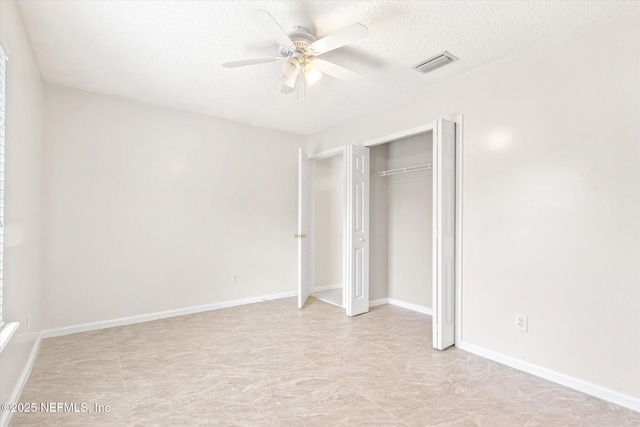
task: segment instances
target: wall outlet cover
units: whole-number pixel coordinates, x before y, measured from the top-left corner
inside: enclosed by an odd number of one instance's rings
[[[524,332],[528,332],[528,316],[523,314],[516,313],[515,316],[515,321],[514,328],[520,331]]]

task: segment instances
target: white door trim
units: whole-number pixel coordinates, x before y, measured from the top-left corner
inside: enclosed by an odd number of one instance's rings
[[[405,138],[427,132],[433,130],[433,122],[427,124],[403,130],[390,134],[380,137],[368,140],[359,143],[357,144],[363,145],[369,147],[384,144],[393,141]]]
[[[456,124],[456,163],[455,167],[456,185],[456,200],[455,241],[456,250],[455,259],[455,345],[458,346],[462,341],[463,320],[462,315],[462,259],[463,229],[462,230],[463,194],[463,114],[447,118]]]
[[[311,160],[318,160],[328,158],[342,154],[344,154],[346,150],[346,146],[341,146],[332,149],[313,154],[310,157]]]

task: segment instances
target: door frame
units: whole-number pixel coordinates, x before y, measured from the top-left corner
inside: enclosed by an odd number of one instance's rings
[[[455,223],[455,231],[456,233],[455,242],[455,342],[456,347],[462,342],[463,319],[462,314],[462,294],[463,290],[462,273],[462,254],[463,234],[462,224],[463,202],[462,198],[463,182],[463,115],[460,114],[443,118],[456,123],[456,194]],[[419,126],[406,129],[379,137],[362,141],[355,144],[371,147],[391,142],[400,139],[405,138],[434,130],[434,120]]]
[[[349,213],[347,189],[347,160],[346,145],[327,150],[309,156],[311,161],[320,160],[342,155],[342,169],[343,173],[342,182],[343,201],[342,220],[342,225],[343,229],[342,236],[342,288],[342,308],[346,313],[347,298],[347,294],[345,290],[348,279],[348,273],[345,267],[349,261],[348,256],[348,242],[346,230],[348,226],[347,222],[349,217]],[[312,262],[314,265],[313,271],[315,271],[315,245],[311,249]]]

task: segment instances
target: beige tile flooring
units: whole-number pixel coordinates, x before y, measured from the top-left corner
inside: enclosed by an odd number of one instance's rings
[[[304,310],[297,310],[294,299],[285,299],[44,340],[20,402],[69,402],[110,405],[110,413],[20,413],[13,416],[11,425],[141,425],[356,426],[527,426],[640,426],[640,414],[495,363],[455,348],[440,352],[431,349],[431,317],[393,306],[379,306],[364,315],[348,319],[338,307],[311,298]]]

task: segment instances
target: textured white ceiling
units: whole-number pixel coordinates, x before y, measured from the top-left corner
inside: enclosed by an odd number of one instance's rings
[[[126,98],[266,127],[308,134],[402,98],[418,91],[570,31],[639,5],[638,1],[276,1],[32,1],[21,0],[19,4],[45,80],[50,83]],[[276,63],[233,69],[222,68],[222,62],[277,55],[277,45],[250,16],[250,11],[257,8],[268,10],[284,29],[301,24],[320,38],[357,21],[369,27],[369,38],[322,57],[363,74],[355,81],[339,81],[327,76],[308,90],[306,102],[298,102],[295,95],[279,94],[280,64]],[[426,75],[419,73],[411,68],[443,50],[453,53],[459,61]]]

